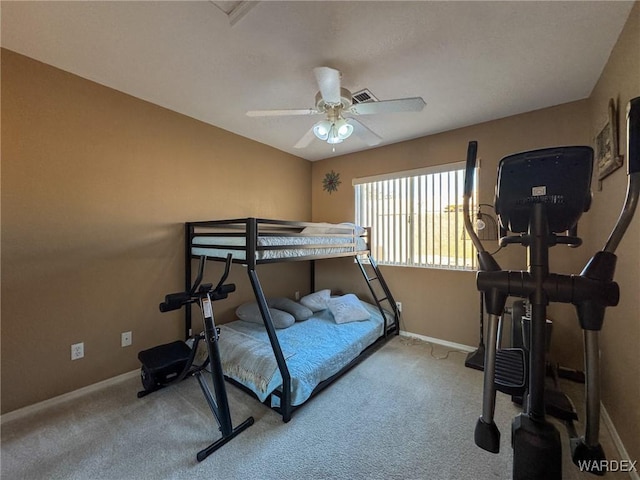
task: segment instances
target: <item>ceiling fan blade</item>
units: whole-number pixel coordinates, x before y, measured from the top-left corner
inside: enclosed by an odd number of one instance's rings
[[[246,112],[246,115],[252,117],[275,116],[282,116],[305,115],[313,115],[317,114],[322,113],[314,108],[307,108],[303,109],[294,109],[272,110],[255,110]]]
[[[305,134],[294,146],[294,148],[300,149],[305,148],[309,145],[314,138],[316,138],[312,128],[308,130]]]
[[[353,126],[353,133],[370,146],[374,146],[379,144],[381,142],[382,138],[363,124],[354,118],[347,118],[346,121]]]
[[[360,115],[401,112],[418,112],[422,110],[426,104],[421,97],[412,97],[410,98],[406,98],[375,102],[368,102],[352,105],[347,111],[354,114]]]
[[[341,103],[340,86],[340,71],[328,67],[314,67],[314,73],[323,99],[326,104],[333,105],[337,105]]]

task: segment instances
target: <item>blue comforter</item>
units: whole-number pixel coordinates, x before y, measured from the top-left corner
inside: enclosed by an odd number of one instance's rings
[[[383,319],[378,308],[362,301],[363,306],[371,313],[371,319],[340,324],[336,323],[329,309],[317,312],[308,320],[297,322],[289,328],[276,330],[279,341],[291,375],[292,405],[296,406],[305,402],[319,383],[335,374],[356,357],[383,334]],[[256,324],[239,320],[221,326],[219,345],[224,374],[253,391],[260,400],[264,401],[275,390],[281,386],[282,380],[264,325]],[[272,402],[275,407],[279,399],[274,395]],[[393,317],[389,314],[387,322],[391,323]]]

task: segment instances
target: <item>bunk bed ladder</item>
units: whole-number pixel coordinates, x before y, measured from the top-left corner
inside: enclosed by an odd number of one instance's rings
[[[399,313],[397,305],[375,260],[370,253],[366,253],[366,257],[373,273],[374,274],[370,274],[365,267],[360,255],[356,255],[356,260],[365,279],[369,288],[371,294],[381,314],[385,320],[384,337],[388,336],[389,333],[399,334]],[[390,309],[393,313],[394,317],[394,321],[392,325],[388,325],[382,302],[388,302]],[[374,282],[378,282],[379,286],[382,291],[381,297],[374,287]]]

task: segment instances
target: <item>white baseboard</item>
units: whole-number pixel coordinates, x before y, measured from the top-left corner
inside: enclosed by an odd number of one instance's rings
[[[23,418],[45,409],[82,396],[122,382],[140,375],[140,369],[125,373],[85,387],[45,400],[41,402],[18,409],[7,413],[0,416],[0,425],[4,424],[11,421]]]
[[[473,347],[466,345],[448,341],[409,332],[401,330],[399,335],[407,337],[414,338],[439,345],[457,350],[460,350],[464,352],[471,352],[475,351],[477,347]]]
[[[618,451],[619,457],[622,460],[637,460],[635,459],[631,459],[613,423],[611,418],[608,413],[604,405],[602,403],[600,404],[601,410],[601,420],[608,430],[610,434],[614,444]],[[640,475],[638,471],[629,472],[631,480],[640,480]]]

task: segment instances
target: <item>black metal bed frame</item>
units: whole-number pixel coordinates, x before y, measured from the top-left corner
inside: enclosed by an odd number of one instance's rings
[[[310,261],[310,290],[315,292],[315,260],[342,257],[354,257],[368,285],[371,294],[385,322],[383,334],[357,357],[333,376],[320,383],[314,390],[310,399],[339,377],[369,356],[392,336],[399,334],[399,313],[394,299],[376,263],[369,250],[358,250],[356,229],[348,226],[333,226],[338,233],[325,233],[311,234],[301,232],[306,227],[325,227],[326,224],[286,221],[249,217],[239,219],[189,222],[185,222],[185,287],[189,290],[192,280],[192,258],[200,257],[192,253],[192,247],[217,249],[239,253],[244,252],[244,259],[234,257],[231,262],[245,265],[282,379],[282,387],[271,394],[264,402],[268,407],[272,394],[280,398],[280,407],[271,407],[282,415],[284,422],[289,422],[292,412],[300,407],[291,405],[291,378],[288,367],[280,346],[267,303],[256,269],[259,264],[299,261]],[[277,245],[264,246],[259,244],[259,238],[268,236],[305,237],[333,237],[346,239],[345,244],[319,243]],[[237,237],[240,245],[231,245],[212,243],[197,246],[193,242],[195,237]],[[309,249],[309,255],[289,256],[279,256],[275,258],[260,258],[262,252],[288,249]],[[185,305],[185,339],[192,335],[191,318],[191,305]],[[313,254],[312,249],[328,249],[337,247],[344,250],[338,253]],[[383,306],[383,302],[388,302],[394,321],[389,324]],[[226,261],[226,255],[207,256],[207,261]],[[226,379],[255,396],[251,391],[233,380]],[[377,281],[382,292],[381,297],[372,284]],[[370,239],[370,229],[366,229],[365,239]],[[368,273],[366,265],[372,270],[373,274]],[[369,262],[363,262],[361,257],[366,257]]]

